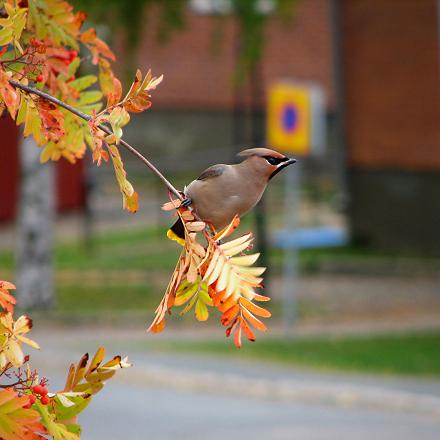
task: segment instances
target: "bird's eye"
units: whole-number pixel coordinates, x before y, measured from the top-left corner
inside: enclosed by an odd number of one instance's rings
[[[265,158],[269,164],[274,165],[274,166],[279,164],[280,162],[281,161],[277,158],[269,156],[265,157]]]

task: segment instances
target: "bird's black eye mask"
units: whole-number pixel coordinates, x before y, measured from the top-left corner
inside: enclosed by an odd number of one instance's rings
[[[288,160],[288,158],[287,157],[277,158],[279,157],[267,156],[263,156],[266,161],[270,164],[274,166],[278,166],[279,164]]]
[[[287,166],[296,162],[296,160],[294,159],[289,159],[288,157],[284,157],[280,158],[271,156],[263,156],[270,165],[277,166],[277,169],[273,171],[269,177],[269,180],[274,177],[277,173]]]

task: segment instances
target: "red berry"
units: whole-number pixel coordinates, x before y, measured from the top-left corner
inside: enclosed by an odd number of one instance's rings
[[[71,61],[77,57],[78,53],[76,50],[72,50],[69,55],[70,61]]]
[[[36,77],[36,81],[38,82],[42,82],[44,79],[42,74],[40,74]]]
[[[36,399],[36,396],[33,394],[29,395],[29,404],[33,405],[31,404],[35,403]]]
[[[62,61],[65,65],[69,65],[71,61],[68,59],[63,59]]]
[[[48,404],[50,400],[48,396],[47,395],[43,395],[45,396],[42,396],[40,400],[41,404],[46,405]]]
[[[47,395],[49,391],[47,387],[46,386],[42,386],[40,394],[44,396],[45,395]]]
[[[42,385],[38,384],[34,386],[33,387],[32,389],[35,394],[37,394],[41,395],[45,394],[44,391],[44,387]]]
[[[28,356],[27,354],[24,358],[24,362],[28,362],[30,358],[29,354]]]

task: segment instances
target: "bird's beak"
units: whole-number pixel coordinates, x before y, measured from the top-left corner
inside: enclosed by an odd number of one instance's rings
[[[284,168],[288,166],[297,162],[297,160],[293,158],[289,158],[288,160],[280,163],[275,171],[270,175],[269,180],[272,178],[279,172]]]

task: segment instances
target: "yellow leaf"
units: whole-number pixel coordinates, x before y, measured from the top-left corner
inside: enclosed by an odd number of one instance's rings
[[[211,274],[214,269],[215,268],[220,256],[220,252],[217,250],[216,250],[213,255],[211,259],[207,269],[204,275],[203,280],[206,280]]]
[[[230,260],[231,264],[242,266],[249,266],[253,264],[259,258],[260,254],[256,252],[256,254],[247,255],[238,257],[232,257]]]
[[[138,199],[138,194],[137,192],[133,192],[130,196],[126,196],[124,193],[124,200],[123,207],[132,213],[136,213],[137,212],[139,208]]]
[[[216,285],[216,290],[219,292],[225,290],[228,284],[231,269],[230,265],[226,264],[224,264]]]
[[[214,283],[218,278],[222,270],[225,263],[225,259],[223,257],[219,257],[221,258],[218,258],[217,262],[207,282],[208,285],[210,285]]]
[[[208,319],[209,315],[208,309],[205,303],[199,299],[196,304],[195,309],[195,315],[197,320],[201,321],[205,321]]]
[[[105,348],[103,347],[99,347],[91,361],[88,369],[86,375],[87,375],[93,372],[100,365],[104,358],[105,354]]]
[[[240,237],[229,242],[224,243],[220,245],[220,247],[224,252],[234,248],[246,242],[252,238],[252,234],[248,233]]]

